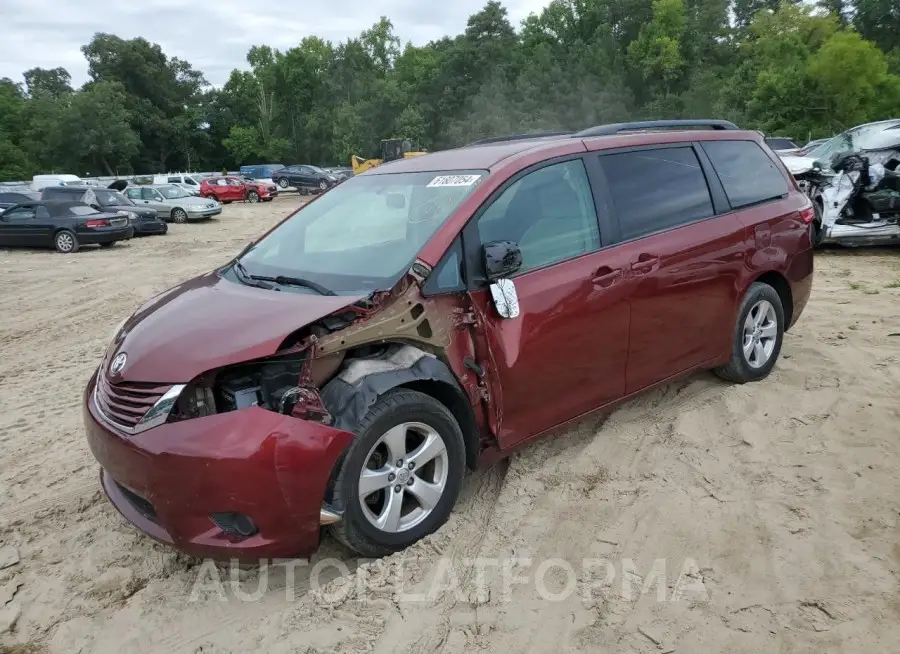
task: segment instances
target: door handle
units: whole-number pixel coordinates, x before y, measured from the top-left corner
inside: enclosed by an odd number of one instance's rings
[[[623,271],[620,269],[613,269],[607,266],[604,266],[597,270],[591,280],[593,285],[605,288],[610,286],[620,280],[623,275]]]
[[[645,253],[641,253],[636,262],[632,263],[631,268],[634,273],[640,275],[646,274],[658,267],[660,261],[658,256]]]

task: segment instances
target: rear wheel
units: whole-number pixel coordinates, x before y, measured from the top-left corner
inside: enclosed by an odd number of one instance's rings
[[[61,230],[56,235],[54,239],[54,244],[57,251],[65,254],[78,252],[79,244],[77,238],[73,232],[69,230]]]
[[[737,383],[758,381],[769,375],[779,356],[784,334],[784,310],[780,297],[773,287],[756,281],[749,288],[741,304],[735,329],[731,359],[725,367],[714,370],[723,379]]]
[[[187,222],[187,213],[181,208],[174,208],[171,214],[172,221],[176,223],[182,224]]]
[[[252,203],[257,203],[260,199],[259,194],[255,191],[250,191],[248,194],[248,201]]]
[[[438,529],[447,520],[458,496],[465,470],[465,452],[462,432],[456,420],[447,408],[432,397],[415,391],[399,389],[387,393],[376,402],[361,423],[356,438],[343,461],[335,484],[334,502],[343,512],[342,520],[332,527],[335,536],[348,547],[365,556],[382,556],[401,550]]]

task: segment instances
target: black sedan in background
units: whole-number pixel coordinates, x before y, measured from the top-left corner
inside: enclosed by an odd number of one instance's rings
[[[324,192],[339,182],[338,178],[319,167],[310,165],[291,165],[273,172],[273,181],[283,189],[291,186],[296,187],[301,194],[305,194],[309,192]]]
[[[51,247],[62,253],[74,253],[84,244],[98,244],[103,247],[111,246],[118,241],[130,239],[133,235],[133,229],[127,216],[117,213],[101,212],[87,204],[79,202],[54,202],[40,201],[13,205],[0,213],[0,246]]]
[[[49,201],[58,201],[81,202],[92,206],[100,212],[126,212],[136,235],[166,234],[168,229],[166,222],[160,218],[155,210],[146,208],[140,208],[114,186],[123,182],[114,182],[113,186],[106,189],[86,186],[66,186],[48,187],[43,190],[40,200]]]
[[[4,189],[0,191],[0,212],[9,207],[18,204],[40,200],[40,194],[27,190],[20,190],[8,191]]]

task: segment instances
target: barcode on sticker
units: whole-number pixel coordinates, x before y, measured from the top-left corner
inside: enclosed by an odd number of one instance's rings
[[[481,175],[445,175],[436,177],[426,186],[429,187],[465,187],[473,185],[480,179]]]

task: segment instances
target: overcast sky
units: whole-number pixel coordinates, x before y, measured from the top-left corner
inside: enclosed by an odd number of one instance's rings
[[[92,0],[0,0],[0,76],[22,81],[22,72],[33,67],[54,68],[61,65],[71,73],[76,88],[87,80],[87,64],[80,50],[96,32],[113,33],[125,39],[140,37],[159,44],[167,55],[185,59],[205,74],[207,80],[214,85],[222,85],[233,68],[247,68],[245,57],[250,46],[265,44],[282,50],[294,46],[305,36],[316,35],[335,42],[356,36],[384,15],[391,19],[401,40],[420,45],[444,35],[455,35],[464,29],[468,16],[482,8],[488,0],[339,0],[324,3],[283,0]],[[503,0],[514,27],[531,12],[540,10],[550,0]]]

